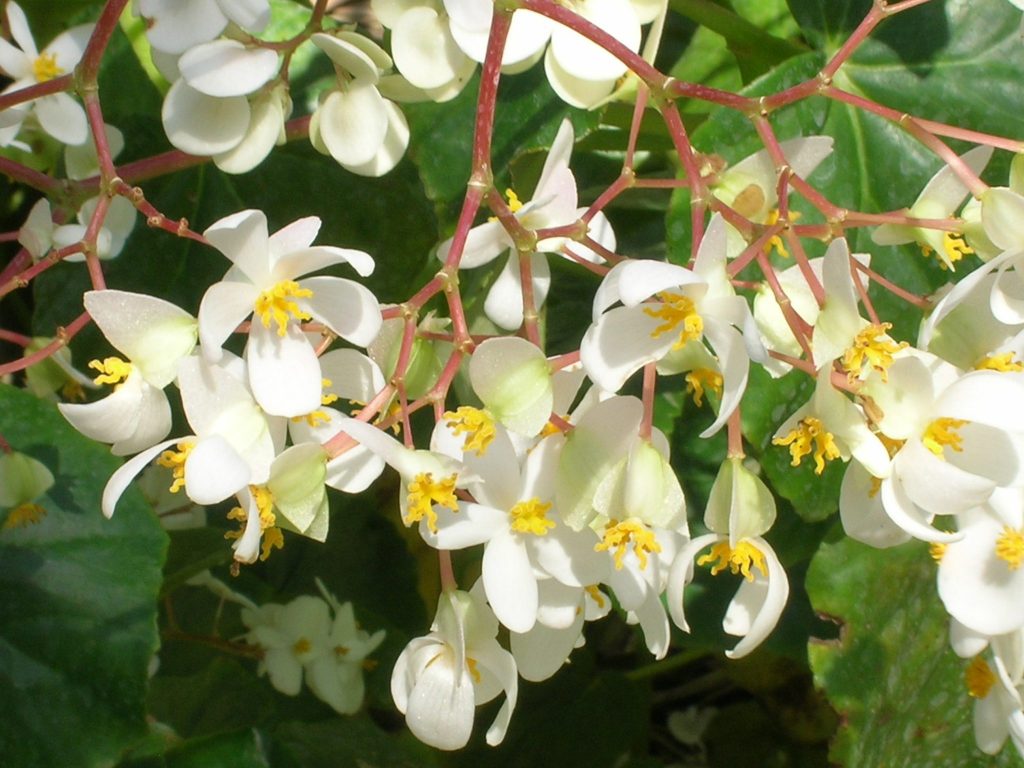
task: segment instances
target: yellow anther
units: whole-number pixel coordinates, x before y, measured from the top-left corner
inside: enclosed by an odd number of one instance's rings
[[[723,376],[717,371],[706,368],[698,368],[687,373],[685,377],[687,392],[692,394],[695,406],[702,407],[705,390],[709,390],[721,395],[723,388]]]
[[[1003,354],[990,356],[984,358],[974,366],[976,370],[992,370],[1002,372],[1018,372],[1024,370],[1024,363],[1014,360],[1014,355],[1011,351]]]
[[[589,585],[584,588],[586,592],[596,604],[598,608],[603,608],[605,604],[605,597],[601,592],[597,585]]]
[[[300,637],[294,644],[292,648],[293,653],[297,656],[307,653],[312,649],[312,643],[306,637]]]
[[[840,451],[836,445],[832,434],[826,430],[819,419],[812,417],[806,417],[798,423],[796,427],[785,436],[774,438],[771,444],[789,447],[791,458],[791,466],[799,466],[803,457],[812,453],[815,463],[815,473],[819,475],[824,471],[826,462],[840,457]]]
[[[56,61],[56,54],[50,53],[43,53],[36,57],[32,64],[33,75],[38,83],[47,82],[65,73],[65,70],[58,65]]]
[[[943,448],[947,446],[957,452],[962,452],[963,437],[954,431],[969,423],[965,420],[943,417],[931,422],[922,437],[922,442],[932,453],[940,458],[945,459]]]
[[[347,656],[350,651],[348,647],[341,645],[336,645],[333,649],[335,656],[341,658]]]
[[[512,188],[507,188],[505,191],[505,195],[507,199],[509,208],[512,213],[515,213],[522,209],[523,205],[522,202]]]
[[[487,411],[467,406],[461,406],[455,411],[444,412],[444,418],[448,426],[456,436],[465,434],[464,451],[474,451],[477,456],[482,456],[496,435],[494,418]]]
[[[261,533],[261,551],[259,559],[264,562],[273,550],[283,548],[284,540],[282,530],[276,527],[276,516],[273,511],[274,501],[273,494],[264,486],[249,485],[249,489],[259,514],[259,521]],[[227,519],[241,522],[241,528],[237,531],[230,531],[225,533],[225,538],[236,539],[242,537],[248,517],[247,512],[240,507],[235,507],[227,513]]]
[[[459,508],[454,492],[457,479],[455,474],[441,479],[438,483],[434,481],[431,473],[419,473],[408,486],[408,509],[403,521],[408,527],[426,518],[430,532],[437,533],[437,515],[433,508],[433,504],[439,504],[455,512]]]
[[[890,322],[868,325],[857,334],[851,347],[845,351],[841,364],[851,382],[861,374],[866,364],[879,373],[883,381],[887,382],[887,370],[893,361],[893,354],[908,346],[906,342],[897,343],[886,337],[887,331],[892,327]]]
[[[339,399],[339,395],[329,392],[328,389],[334,384],[329,378],[322,378],[322,389],[321,404],[326,406],[335,402]]]
[[[312,290],[302,288],[294,281],[282,281],[259,295],[254,304],[254,312],[260,319],[265,328],[269,328],[272,321],[277,323],[279,336],[285,336],[290,316],[300,321],[311,319],[311,315],[302,311],[297,303],[291,299],[298,298],[307,298],[313,296]]]
[[[156,461],[158,465],[171,470],[173,481],[169,489],[171,493],[177,493],[185,484],[185,463],[194,446],[192,442],[181,442],[176,445],[177,451],[168,450],[163,452]]]
[[[996,542],[995,552],[997,557],[1005,561],[1010,570],[1017,570],[1024,562],[1024,530],[1013,528],[1009,526],[1005,526],[1002,533]]]
[[[696,311],[694,303],[691,299],[685,296],[669,292],[661,292],[656,295],[662,303],[644,306],[644,313],[651,317],[663,320],[663,324],[654,329],[651,333],[651,338],[657,338],[665,333],[679,329],[679,337],[673,345],[672,349],[681,349],[688,341],[699,340],[703,334],[703,320]]]
[[[509,513],[512,522],[510,526],[513,531],[541,536],[546,534],[548,530],[555,527],[555,522],[548,519],[546,514],[553,504],[541,502],[537,497],[528,500],[519,502],[512,507]]]
[[[966,255],[975,253],[974,249],[967,245],[961,234],[946,231],[943,236],[943,249],[950,263],[955,263],[961,259]],[[943,266],[945,269],[945,262]]]
[[[741,574],[748,581],[752,581],[756,578],[752,569],[758,569],[763,576],[767,577],[767,564],[763,553],[745,538],[736,544],[736,548],[731,548],[727,539],[713,545],[709,553],[698,558],[697,565],[711,564],[711,575],[716,575],[727,568],[734,574]]]
[[[26,527],[39,523],[47,513],[41,505],[33,503],[24,503],[11,509],[3,523],[2,529],[6,530],[10,529]]]
[[[331,421],[331,417],[328,412],[317,410],[303,416],[290,417],[293,423],[305,421],[309,427],[315,428],[322,424],[326,424]]]
[[[94,383],[98,385],[105,384],[118,384],[127,379],[132,370],[132,365],[129,363],[116,357],[109,357],[102,360],[93,360],[89,362],[88,367],[101,373],[94,379]]]
[[[948,546],[947,544],[939,542],[932,542],[929,546],[929,553],[931,557],[936,563],[941,562],[947,550]]]
[[[661,546],[656,540],[654,534],[640,521],[632,518],[619,523],[613,520],[606,529],[602,541],[595,545],[595,551],[609,551],[614,549],[614,561],[616,570],[621,570],[623,566],[623,561],[628,548],[632,546],[639,563],[641,569],[645,569],[647,564],[647,554],[651,552],[661,552]]]
[[[466,656],[466,661],[467,667],[475,683],[479,684],[482,679],[481,675],[478,669],[477,662],[474,658]]]
[[[964,674],[964,680],[969,696],[980,699],[986,697],[997,680],[996,676],[986,661],[981,656],[976,656],[967,667]]]

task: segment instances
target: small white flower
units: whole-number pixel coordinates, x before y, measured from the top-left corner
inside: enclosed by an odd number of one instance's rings
[[[151,22],[147,27],[147,37],[154,49],[171,54],[180,54],[196,45],[210,41],[222,33],[230,22],[247,31],[257,33],[263,30],[270,20],[270,0],[138,0],[136,9],[139,14]]]

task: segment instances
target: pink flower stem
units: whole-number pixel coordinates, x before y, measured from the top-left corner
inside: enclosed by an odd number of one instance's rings
[[[84,327],[91,321],[87,312],[83,312],[66,326],[58,327],[53,341],[31,354],[4,364],[0,364],[0,377],[23,369],[47,359],[60,349],[66,346],[71,339]]]

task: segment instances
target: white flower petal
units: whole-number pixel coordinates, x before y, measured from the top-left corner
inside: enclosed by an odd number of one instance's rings
[[[279,335],[276,325],[268,329],[258,322],[253,322],[246,351],[250,384],[255,399],[267,413],[289,417],[303,416],[316,410],[320,406],[321,390],[321,375],[317,357],[305,334],[293,323],[287,324],[285,336]]]
[[[80,145],[86,142],[89,137],[88,125],[84,108],[66,93],[56,93],[41,97],[34,101],[35,114],[45,132],[64,144]]]
[[[253,313],[254,305],[259,293],[252,284],[240,282],[219,282],[210,286],[204,295],[200,305],[198,319],[198,332],[204,357],[212,361],[219,361],[223,344],[243,321]]]
[[[731,650],[726,651],[726,656],[732,659],[740,658],[748,654],[764,641],[775,627],[785,607],[789,593],[789,585],[786,573],[773,549],[760,536],[750,540],[764,556],[768,571],[765,585],[754,586],[745,580],[728,610],[724,627],[728,632],[730,626],[737,630],[742,623],[746,630],[744,638]],[[735,612],[741,610],[748,615],[741,622]],[[756,576],[754,585],[761,577]],[[733,620],[740,622],[733,626]]]
[[[324,276],[304,279],[300,283],[301,288],[313,290],[313,296],[298,299],[297,303],[338,335],[355,345],[365,347],[377,336],[382,324],[380,305],[373,293],[359,283],[341,278]]]
[[[319,120],[318,124],[320,137],[334,159],[344,165],[358,165],[372,161],[382,146],[388,130],[388,115],[385,101],[373,84],[356,81],[350,84],[346,90],[331,92],[319,107]]]
[[[475,62],[463,53],[453,39],[447,20],[430,7],[420,6],[411,9],[402,14],[392,33],[392,51],[396,68],[411,84],[424,89],[440,88],[464,78],[475,69]]]
[[[175,438],[155,445],[126,462],[113,473],[104,488],[101,503],[101,510],[108,519],[113,515],[117,502],[128,486],[141,471],[164,450],[177,443],[179,439]]]
[[[169,141],[179,150],[193,155],[208,156],[227,152],[234,148],[245,136],[249,126],[251,112],[248,100],[243,96],[218,98],[206,95],[190,87],[183,78],[173,84],[165,97],[161,113],[162,122]]]
[[[249,209],[224,217],[213,224],[203,232],[203,236],[218,250],[223,254],[256,285],[267,287],[273,280],[270,273],[271,241],[268,234],[267,218],[262,211]]]
[[[351,172],[363,176],[376,178],[384,175],[392,170],[400,161],[404,155],[409,143],[410,131],[405,115],[395,103],[389,100],[385,100],[384,104],[387,117],[387,129],[383,142],[375,155],[370,161],[360,164],[346,163],[345,167]]]
[[[178,66],[183,79],[194,89],[208,96],[221,98],[247,95],[256,91],[276,75],[278,67],[278,55],[275,51],[264,48],[248,48],[238,40],[220,39],[191,48],[179,59]]]
[[[487,599],[499,621],[512,631],[523,633],[529,631],[535,623],[538,605],[538,594],[537,585],[525,544],[506,528],[497,531],[485,546],[482,568],[482,576]]]
[[[185,462],[185,489],[189,498],[197,504],[205,505],[214,504],[224,500],[246,486],[250,479],[250,470],[248,465],[224,438],[218,435],[213,435],[196,441]]]

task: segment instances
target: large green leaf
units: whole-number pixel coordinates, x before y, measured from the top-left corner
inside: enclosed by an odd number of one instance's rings
[[[0,763],[20,768],[93,766],[110,763],[129,743],[144,733],[147,668],[157,647],[156,602],[166,537],[136,490],[125,495],[111,521],[100,514],[100,496],[106,480],[120,463],[102,446],[80,437],[51,405],[6,385],[0,385],[0,433],[13,449],[34,457],[49,468],[57,482],[39,501],[47,513],[36,525],[0,530],[0,680],[5,715],[0,724]]]
[[[839,641],[810,645],[810,661],[817,681],[841,715],[843,723],[832,749],[832,757],[846,767],[881,766],[888,768],[917,768],[934,765],[974,768],[1020,765],[1011,746],[998,758],[987,757],[975,748],[972,730],[972,703],[963,684],[964,663],[953,654],[947,643],[948,619],[935,592],[935,567],[924,545],[917,543],[890,550],[875,550],[846,538],[837,543],[824,545],[814,559],[807,578],[807,588],[816,609],[843,623]]]

